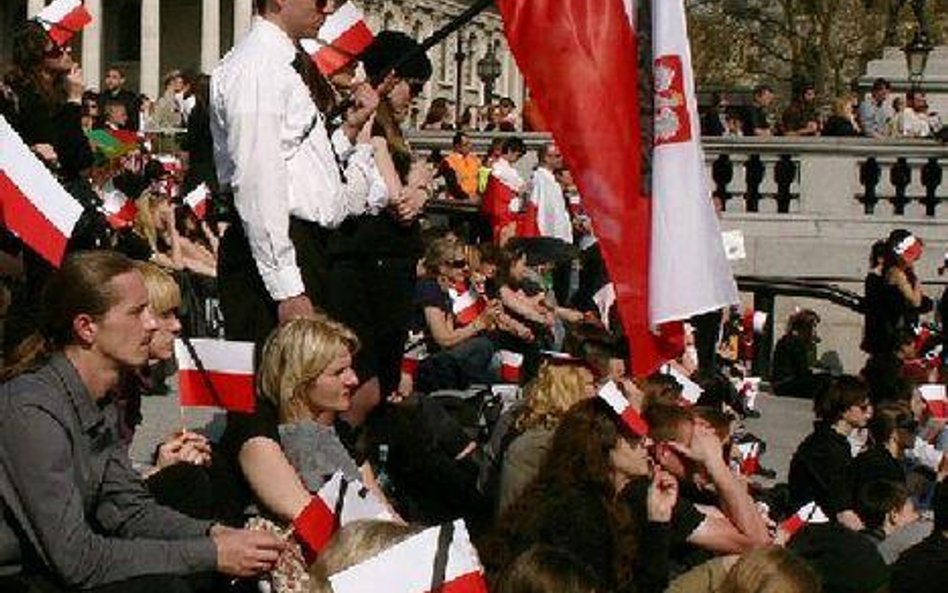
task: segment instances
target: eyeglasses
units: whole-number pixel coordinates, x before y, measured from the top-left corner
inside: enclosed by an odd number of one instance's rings
[[[51,48],[44,50],[44,58],[59,58],[64,54],[71,51],[71,48],[68,46],[61,46],[55,43]]]

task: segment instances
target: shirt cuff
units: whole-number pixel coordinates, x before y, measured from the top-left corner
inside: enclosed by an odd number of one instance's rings
[[[179,542],[185,555],[185,562],[190,571],[195,573],[206,572],[212,572],[217,570],[217,546],[213,539],[209,537],[203,537]]]
[[[260,271],[262,280],[266,289],[272,298],[276,301],[281,301],[293,297],[301,295],[305,293],[305,287],[302,280],[301,272],[297,266],[285,266],[287,267],[264,271]]]

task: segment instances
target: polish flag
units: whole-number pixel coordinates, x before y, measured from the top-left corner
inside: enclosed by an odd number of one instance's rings
[[[103,210],[110,225],[115,229],[120,229],[133,225],[137,213],[137,208],[135,202],[127,197],[124,193],[117,189],[110,182],[102,189]]]
[[[351,0],[344,4],[328,17],[320,29],[316,40],[304,39],[301,44],[305,51],[311,55],[321,73],[328,77],[353,62],[374,40],[374,35],[366,23],[363,12]]]
[[[520,194],[526,184],[517,170],[506,160],[499,157],[492,165],[482,200],[482,211],[486,214],[493,230],[495,242],[497,241],[500,231],[512,223],[520,226],[522,200]]]
[[[482,567],[463,520],[457,520],[452,523],[427,529],[350,568],[329,577],[332,590],[336,593],[359,593],[384,590],[388,593],[488,593]],[[446,555],[446,562],[443,578],[436,578],[433,572],[436,568],[439,551]]]
[[[760,471],[760,443],[757,441],[750,441],[752,442],[740,443],[737,445],[740,458],[740,469],[742,474],[748,476],[754,476]]]
[[[385,505],[361,481],[345,479],[341,471],[337,471],[322,487],[293,522],[294,532],[309,557],[313,558],[325,548],[334,533],[342,526],[356,520],[371,519],[391,521],[394,517]]]
[[[59,46],[65,45],[75,34],[92,21],[92,16],[84,6],[81,0],[55,0],[41,11],[35,18],[44,28],[52,40]]]
[[[601,386],[598,392],[598,397],[605,401],[609,406],[622,420],[632,433],[639,437],[644,437],[648,435],[649,431],[649,427],[646,421],[640,414],[631,404],[626,397],[614,382],[610,380]]]
[[[506,350],[500,350],[501,366],[500,374],[503,381],[509,383],[519,383],[521,378],[521,369],[524,358],[523,354]]]
[[[661,367],[661,373],[673,377],[682,387],[682,391],[681,398],[689,405],[695,405],[705,391],[702,387],[692,380],[683,372],[678,368],[671,364],[666,364]]]
[[[934,418],[941,419],[948,419],[948,394],[946,394],[946,386],[941,384],[925,384],[919,386],[919,390],[921,397],[930,413]]]
[[[178,338],[175,342],[175,354],[178,366],[180,405],[195,407],[216,407],[238,412],[251,413],[255,410],[254,372],[253,361],[254,343],[208,339],[190,339],[191,343],[199,360],[195,360],[184,341]],[[204,373],[199,369],[203,365]]]
[[[206,183],[201,183],[185,196],[184,200],[185,204],[189,206],[199,220],[203,220],[205,218],[210,195],[210,191]]]
[[[821,509],[815,502],[810,502],[797,511],[796,513],[785,520],[780,524],[779,529],[785,532],[791,537],[800,531],[806,524],[821,524],[828,523],[829,519]]]
[[[53,265],[58,266],[62,261],[68,241],[83,211],[82,205],[65,190],[48,170],[26,145],[4,118],[0,115],[0,223],[17,236],[27,245]]]
[[[487,307],[487,302],[479,295],[466,283],[462,283],[449,289],[449,297],[451,301],[453,315],[459,326],[465,326],[475,321]]]
[[[417,377],[418,364],[427,357],[428,353],[423,333],[417,332],[410,332],[409,337],[403,355],[401,366],[401,372],[409,375],[413,378]]]
[[[630,347],[632,367],[637,375],[646,375],[684,350],[682,319],[738,301],[736,287],[724,253],[703,170],[690,59],[681,0],[651,3],[654,20],[654,47],[656,80],[655,113],[642,114],[638,92],[640,79],[636,26],[650,26],[633,20],[637,9],[633,0],[601,0],[592,11],[587,0],[497,0],[508,43],[577,184],[615,288],[618,309]],[[654,119],[654,183],[650,186],[645,154],[653,140],[642,131],[651,128]],[[609,133],[603,134],[602,121],[608,121]]]

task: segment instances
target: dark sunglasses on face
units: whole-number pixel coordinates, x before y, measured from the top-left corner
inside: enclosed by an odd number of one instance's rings
[[[419,95],[423,92],[426,81],[418,79],[405,79],[406,84],[408,84],[411,95],[414,97]]]
[[[450,266],[457,269],[461,269],[467,267],[468,263],[466,259],[457,259],[450,262]]]
[[[45,50],[44,51],[44,57],[49,58],[59,58],[71,49],[67,46],[62,46],[54,44],[53,46]]]

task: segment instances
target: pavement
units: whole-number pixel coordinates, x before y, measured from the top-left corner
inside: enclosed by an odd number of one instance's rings
[[[762,467],[774,469],[777,473],[776,482],[786,482],[790,460],[798,444],[812,429],[813,414],[811,401],[779,397],[762,392],[757,399],[757,407],[761,414],[760,418],[745,421],[748,430],[767,442],[767,450],[761,460]],[[142,403],[143,422],[137,431],[130,450],[133,462],[148,464],[155,447],[164,437],[184,426],[193,430],[202,430],[213,439],[223,431],[224,414],[214,408],[181,408],[178,404],[176,378],[172,376],[168,378],[169,390],[167,395],[144,396]]]

